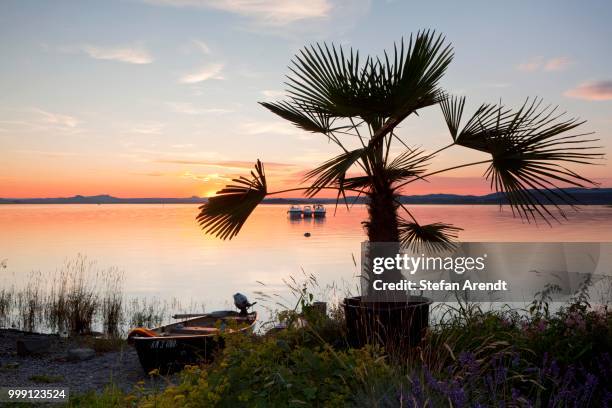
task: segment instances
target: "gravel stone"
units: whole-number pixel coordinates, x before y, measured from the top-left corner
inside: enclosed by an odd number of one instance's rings
[[[17,350],[17,340],[25,338],[27,333],[11,329],[0,329],[0,387],[39,387],[43,386],[68,387],[73,395],[94,390],[100,392],[111,383],[125,391],[131,391],[137,382],[145,381],[145,388],[161,389],[177,380],[177,376],[160,377],[150,378],[146,376],[139,362],[137,354],[133,347],[126,344],[121,350],[95,354],[92,358],[83,360],[69,361],[67,357],[69,351],[81,348],[83,340],[78,338],[66,338],[53,335],[39,335],[49,339],[50,345],[46,353],[40,354],[18,355]],[[38,384],[29,379],[36,375],[62,378],[62,381],[51,384]]]

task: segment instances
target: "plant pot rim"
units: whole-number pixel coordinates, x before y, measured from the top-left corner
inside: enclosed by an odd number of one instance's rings
[[[391,309],[403,309],[409,307],[417,307],[426,305],[428,306],[432,304],[433,300],[429,298],[421,296],[413,296],[409,298],[407,302],[378,302],[374,301],[370,302],[361,302],[362,296],[354,296],[350,297],[344,298],[342,304],[347,307],[362,308],[371,308],[384,305]],[[350,304],[347,300],[351,300],[360,302],[357,304]]]

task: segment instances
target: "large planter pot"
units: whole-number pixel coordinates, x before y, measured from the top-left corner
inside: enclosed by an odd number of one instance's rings
[[[397,351],[401,352],[408,348],[419,344],[429,324],[429,310],[432,300],[424,297],[412,297],[406,302],[363,302],[361,297],[344,298],[343,306],[345,314],[349,344],[353,347],[361,347],[367,344],[378,344],[383,346],[390,352]]]

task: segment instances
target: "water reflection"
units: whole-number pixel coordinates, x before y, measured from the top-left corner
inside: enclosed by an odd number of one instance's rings
[[[0,288],[11,285],[12,277],[27,277],[31,271],[51,272],[78,253],[83,253],[103,267],[116,266],[125,271],[124,289],[127,295],[177,297],[205,302],[207,310],[231,307],[231,295],[238,291],[249,294],[262,290],[262,281],[267,292],[284,295],[288,290],[282,281],[292,275],[298,277],[302,272],[315,274],[321,286],[333,283],[355,289],[359,272],[352,257],[359,260],[361,243],[366,237],[361,223],[368,217],[364,206],[354,205],[349,212],[341,207],[328,213],[326,218],[290,218],[286,206],[262,205],[255,210],[238,236],[226,242],[204,234],[194,219],[198,213],[198,205],[113,205],[7,205],[0,206],[0,260],[7,258],[8,268],[0,270]],[[498,206],[465,206],[421,205],[410,208],[416,218],[422,223],[445,222],[464,228],[460,237],[463,242],[500,241],[512,242],[587,241],[612,241],[612,208],[600,206],[585,206],[580,213],[568,212],[569,220],[553,227],[522,223],[507,210],[500,212]]]
[[[293,215],[289,215],[287,218],[290,224],[298,224],[302,223],[303,219],[301,216]]]

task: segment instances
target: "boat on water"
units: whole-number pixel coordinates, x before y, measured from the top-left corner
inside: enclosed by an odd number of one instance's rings
[[[326,216],[326,211],[325,207],[321,204],[315,204],[314,207],[313,213],[314,217],[321,218]]]
[[[302,214],[302,208],[298,205],[292,205],[288,211],[287,210],[288,215],[292,218],[301,218]]]
[[[313,212],[312,208],[308,205],[307,205],[303,207],[302,211],[304,218],[312,217],[313,213]]]
[[[187,365],[194,365],[211,360],[216,352],[223,348],[225,343],[224,336],[252,332],[257,319],[257,312],[247,312],[246,309],[254,304],[250,304],[244,295],[236,294],[234,298],[239,295],[244,299],[240,312],[234,311],[218,311],[206,314],[193,314],[175,315],[174,318],[183,320],[179,322],[151,329],[141,328],[133,329],[128,336],[128,343],[133,345],[137,352],[141,365],[146,373],[156,370],[164,374],[179,371]],[[238,307],[238,301],[235,302]]]

